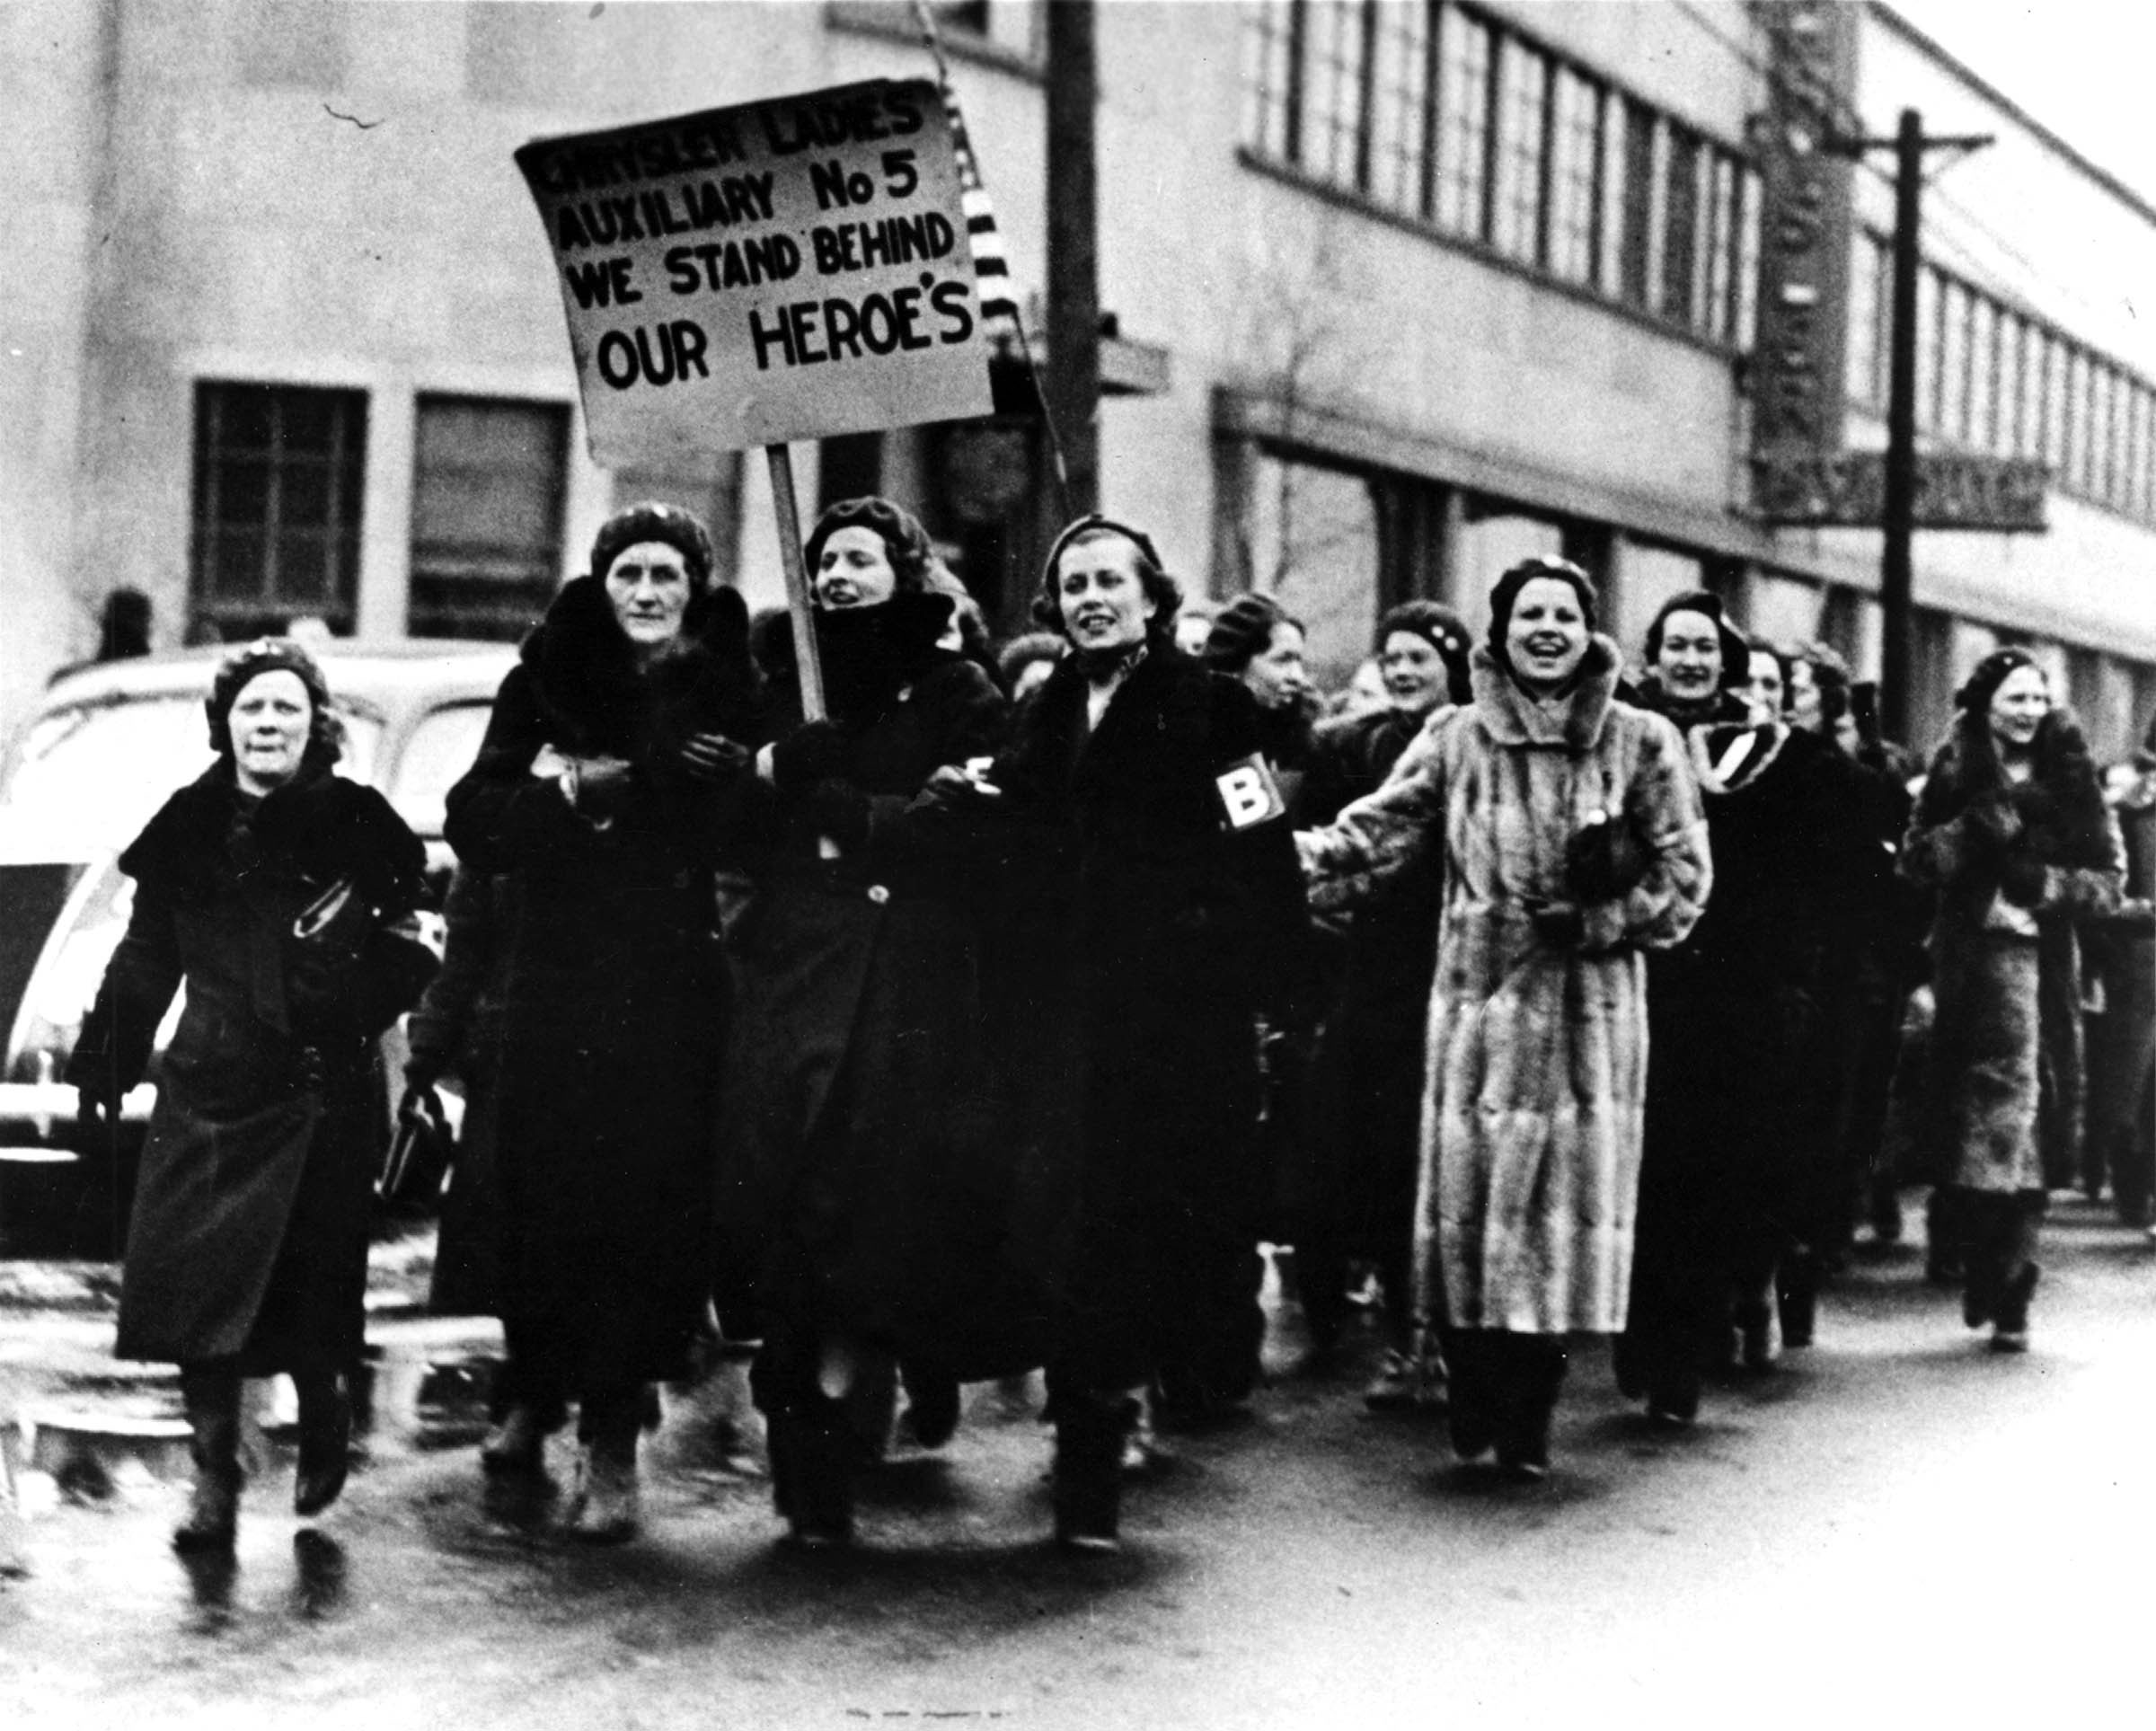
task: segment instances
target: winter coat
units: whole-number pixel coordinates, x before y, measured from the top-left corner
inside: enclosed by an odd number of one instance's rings
[[[441,1204],[429,1309],[438,1314],[493,1314],[499,1302],[501,1212],[499,1135],[504,994],[510,941],[517,923],[515,878],[459,868],[443,901],[446,939],[442,967],[408,1021],[408,1079],[428,1082],[453,1073],[461,1084],[464,1108],[448,1186]]]
[[[1038,1176],[1035,1223],[1062,1198],[1068,1233],[1054,1352],[1074,1388],[1122,1389],[1145,1379],[1180,1339],[1195,1353],[1231,1354],[1234,1320],[1198,1315],[1201,1306],[1232,1303],[1224,1264],[1252,1254],[1269,1187],[1254,1139],[1259,1080],[1254,1020],[1262,1012],[1281,1026],[1306,1019],[1306,916],[1287,826],[1279,811],[1227,801],[1220,777],[1252,777],[1260,746],[1259,708],[1247,690],[1161,640],[1152,643],[1089,729],[1085,668],[1068,658],[1029,701],[989,777],[1001,794],[965,808],[996,886],[998,965],[991,974],[1000,1065],[1022,1105],[1026,1158]],[[1184,1366],[1230,1389],[1238,1368],[1224,1359]]]
[[[723,1014],[723,981],[715,931],[714,865],[744,832],[754,795],[750,771],[718,785],[689,777],[678,756],[685,735],[715,730],[753,746],[763,727],[739,596],[721,588],[692,601],[682,649],[641,674],[601,582],[587,576],[564,586],[502,684],[476,762],[448,795],[446,835],[467,869],[512,877],[516,907],[507,937],[499,1125],[503,1210],[499,1312],[552,1357],[534,1373],[561,1381],[568,1391],[681,1375],[708,1296],[708,1144]],[[601,757],[627,759],[634,777],[615,810],[575,808],[556,777],[565,763]]]
[[[1712,880],[1704,824],[1683,743],[1668,722],[1613,701],[1620,666],[1614,643],[1596,636],[1571,692],[1546,704],[1527,698],[1484,648],[1472,658],[1473,704],[1435,714],[1384,788],[1299,841],[1317,905],[1353,903],[1443,852],[1445,903],[1428,1013],[1417,1241],[1418,1310],[1466,1329],[1615,1332],[1625,1320],[1646,1074],[1646,949],[1680,942],[1698,917]],[[1638,882],[1621,895],[1580,902],[1568,886],[1568,845],[1594,813],[1619,814],[1643,855]],[[1530,914],[1537,902],[1578,904],[1584,931],[1577,946],[1543,937]]]
[[[1307,1218],[1349,1255],[1374,1256],[1408,1232],[1408,1216],[1392,1217],[1392,1201],[1417,1163],[1424,1058],[1423,1029],[1434,973],[1442,895],[1441,858],[1433,851],[1423,870],[1401,872],[1348,914],[1345,932],[1326,948],[1324,1019],[1311,1073],[1304,1153],[1311,1165],[1296,1189]],[[1293,819],[1300,829],[1323,827],[1346,807],[1380,788],[1427,719],[1390,709],[1323,723],[1316,733]]]
[[[1940,895],[1931,940],[1936,1011],[1925,1092],[1926,1142],[1951,1161],[1947,1181],[1988,1192],[2039,1191],[2075,1182],[2084,1130],[2085,1076],[2077,919],[2108,914],[2118,903],[2125,870],[2117,838],[2079,729],[2064,711],[2052,711],[2037,729],[2031,778],[2017,786],[2007,782],[1984,715],[1963,715],[1935,755],[1903,851],[1903,872]]]
[[[167,801],[119,861],[137,884],[129,921],[66,1070],[69,1082],[116,1096],[145,1075],[157,1025],[183,981],[186,1003],[162,1062],[123,1266],[117,1350],[122,1357],[184,1362],[237,1356],[247,1373],[344,1370],[362,1347],[367,1223],[384,1126],[374,1038],[420,994],[433,960],[416,942],[390,939],[384,951],[324,972],[295,939],[295,920],[342,879],[387,923],[411,913],[423,891],[424,848],[381,796],[311,763],[295,782],[252,802],[237,789],[230,762],[223,759]]]
[[[829,859],[800,800],[773,794],[749,870],[756,888],[731,950],[742,1007],[729,1046],[717,1145],[722,1289],[753,1285],[753,1303],[796,1336],[845,1332],[970,1377],[1024,1367],[1010,1321],[984,1305],[1009,1157],[986,1109],[976,908],[906,809],[936,768],[989,755],[1002,737],[1005,700],[975,662],[934,646],[950,607],[948,596],[902,593],[879,606],[818,619],[833,721],[844,737],[844,764],[835,780],[864,802],[865,834]],[[773,691],[773,711],[782,738],[800,711],[791,683]]]

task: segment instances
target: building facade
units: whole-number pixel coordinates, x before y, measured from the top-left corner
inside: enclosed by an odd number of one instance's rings
[[[1752,508],[1750,381],[1764,190],[1761,120],[1777,77],[1766,18],[1738,0],[1268,0],[1206,4],[1097,6],[1103,502],[1150,528],[1189,589],[1272,588],[1308,620],[1321,667],[1344,677],[1383,604],[1427,593],[1479,619],[1490,579],[1524,552],[1564,550],[1597,571],[1628,649],[1662,597],[1705,583],[1770,635],[1834,642],[1866,673],[1878,659],[1876,534],[1770,526]],[[729,574],[762,605],[782,595],[769,491],[755,453],[694,474],[605,473],[588,460],[547,244],[510,155],[526,138],[932,66],[908,4],[393,6],[317,0],[28,0],[0,11],[0,145],[25,188],[24,237],[0,260],[11,311],[0,375],[0,720],[15,721],[52,668],[91,652],[103,597],[122,587],[151,596],[162,643],[319,617],[339,632],[513,635],[528,624],[616,499],[658,492],[705,511]],[[1931,128],[1996,135],[1932,197],[1926,230],[1922,434],[1931,447],[2041,456],[2055,472],[2045,535],[1920,534],[1917,731],[1936,731],[1966,664],[2000,640],[2034,644],[2114,753],[2156,705],[2156,601],[2141,586],[2156,539],[2156,346],[2119,291],[2156,261],[2156,212],[1881,6],[1858,8],[1845,119],[1876,135],[1915,106]],[[1034,397],[1014,351],[996,364],[997,416],[797,449],[806,503],[877,488],[915,505],[999,624],[1020,626],[1058,508]],[[973,0],[933,8],[1021,293],[1044,280],[1044,66],[1040,0]],[[1892,204],[1876,160],[1856,170],[1847,243],[1847,441],[1883,442],[1883,243]]]

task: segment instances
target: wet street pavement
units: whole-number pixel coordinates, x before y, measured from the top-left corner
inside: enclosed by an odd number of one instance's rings
[[[1600,1349],[1576,1354],[1550,1487],[1517,1488],[1451,1464],[1439,1426],[1365,1415],[1359,1360],[1324,1378],[1282,1373],[1240,1427],[1173,1440],[1176,1462],[1130,1494],[1123,1556],[1074,1563],[1045,1546],[1047,1433],[991,1387],[969,1391],[968,1422],[942,1456],[892,1462],[867,1486],[856,1554],[798,1558],[776,1548],[766,1487],[710,1446],[726,1377],[671,1409],[648,1481],[646,1536],[620,1550],[587,1551],[554,1535],[559,1500],[489,1506],[455,1375],[388,1375],[368,1458],[339,1506],[312,1528],[290,1515],[290,1449],[274,1444],[245,1504],[236,1565],[183,1567],[163,1544],[183,1489],[124,1462],[102,1503],[68,1501],[43,1473],[22,1478],[31,1573],[0,1581],[0,1725],[13,1727],[618,1727],[1533,1725],[2029,1725],[2101,1713],[2109,1724],[2145,1723],[2156,1682],[2156,1245],[2085,1203],[2054,1209],[2028,1357],[1993,1356],[1922,1275],[1919,1247],[1864,1248],[1823,1314],[1819,1343],[1766,1376],[1718,1385],[1693,1432],[1656,1435],[1616,1397]],[[110,1327],[93,1316],[0,1314],[0,1403],[157,1412],[155,1381],[93,1381]],[[456,1336],[389,1322],[403,1358],[453,1357]],[[1294,1312],[1277,1317],[1276,1356],[1293,1360]],[[559,1438],[551,1462],[565,1488],[571,1453]]]

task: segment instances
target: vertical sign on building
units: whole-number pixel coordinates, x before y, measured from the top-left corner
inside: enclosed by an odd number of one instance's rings
[[[1755,0],[1754,12],[1768,39],[1769,102],[1758,131],[1763,199],[1759,291],[1753,374],[1754,455],[1767,458],[1828,453],[1840,448],[1846,370],[1846,328],[1853,163],[1826,150],[1853,88],[1856,8],[1835,0]]]

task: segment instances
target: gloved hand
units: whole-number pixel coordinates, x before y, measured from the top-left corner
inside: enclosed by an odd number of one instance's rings
[[[936,769],[923,786],[921,797],[931,805],[960,808],[1001,797],[1001,790],[985,779],[987,760],[981,759],[964,766],[948,764]]]
[[[432,1089],[451,1066],[446,1054],[436,1050],[414,1047],[410,1053],[403,1067],[403,1073],[407,1093],[420,1092]]]
[[[690,735],[680,749],[680,760],[690,775],[702,782],[718,783],[733,780],[750,761],[752,755],[747,749],[720,732],[708,732]]]
[[[827,720],[806,721],[772,746],[772,773],[774,785],[782,791],[797,791],[844,773],[849,753],[846,737],[835,724]]]
[[[116,1126],[119,1118],[121,1094],[116,1087],[102,1081],[97,1083],[78,1083],[76,1117],[79,1127],[86,1134],[96,1134],[104,1126]]]
[[[850,782],[834,776],[816,782],[800,801],[799,811],[802,820],[820,836],[827,837],[844,852],[854,850],[866,843],[870,826],[871,807],[869,796]]]
[[[579,760],[573,774],[573,801],[576,811],[596,822],[604,823],[617,814],[634,788],[638,773],[632,764],[619,758],[603,756]]]
[[[2023,827],[2022,820],[2011,799],[2003,794],[1972,803],[1965,815],[1973,836],[1998,847],[2008,845],[2020,835]]]
[[[2023,907],[2035,907],[2041,904],[2046,886],[2047,873],[2042,862],[2030,854],[2018,851],[2009,854],[2001,866],[2001,892],[2008,901]]]
[[[1540,939],[1553,949],[1576,949],[1584,941],[1586,933],[1584,911],[1574,903],[1539,903],[1529,909],[1531,920]]]

